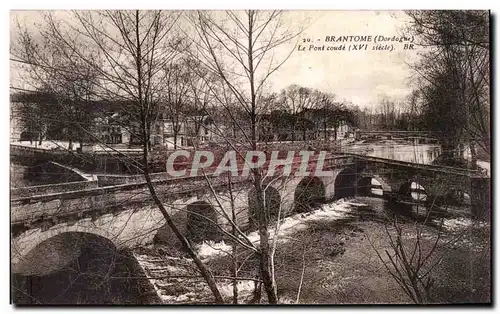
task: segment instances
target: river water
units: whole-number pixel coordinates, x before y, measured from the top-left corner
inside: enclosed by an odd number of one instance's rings
[[[345,147],[343,151],[350,153],[364,154],[368,156],[391,159],[396,160],[424,164],[431,164],[441,153],[441,146],[434,144],[417,144],[413,145],[407,144],[402,144],[392,141],[385,141],[378,143],[358,143]]]

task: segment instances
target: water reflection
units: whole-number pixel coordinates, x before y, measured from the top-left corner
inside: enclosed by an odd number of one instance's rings
[[[410,190],[411,192],[410,194],[413,200],[422,201],[423,201],[427,200],[427,196],[424,187],[419,184],[415,182],[412,182],[410,186]]]
[[[421,201],[425,201],[427,198],[426,191],[425,193],[425,188],[419,184],[415,182],[411,182],[410,189],[410,194],[413,200]],[[376,179],[372,178],[371,181],[371,187],[370,189],[371,195],[376,196],[383,196],[383,190],[381,185]]]
[[[370,190],[371,194],[377,196],[382,196],[383,194],[383,190],[381,185],[376,179],[372,178],[371,181],[372,188]]]
[[[395,215],[404,219],[404,220],[408,219],[412,220],[417,219],[424,219],[429,214],[428,209],[425,205],[414,203],[416,204],[394,202],[390,202],[383,198],[371,196],[356,196],[354,200],[362,204],[366,204],[367,208],[360,214],[370,218],[379,217],[377,218],[386,217],[392,217]],[[437,216],[445,214],[441,212],[434,212],[433,215]]]

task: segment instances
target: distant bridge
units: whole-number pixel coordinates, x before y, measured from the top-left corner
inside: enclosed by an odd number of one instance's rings
[[[358,130],[356,133],[356,139],[391,139],[400,138],[408,140],[411,139],[424,139],[434,141],[439,140],[435,133],[428,131],[414,131],[392,130],[371,131],[367,130]]]

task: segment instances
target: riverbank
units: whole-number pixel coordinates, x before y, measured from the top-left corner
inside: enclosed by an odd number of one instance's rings
[[[389,235],[395,236],[395,230],[388,219],[388,214],[381,199],[371,198],[359,198],[354,200],[327,204],[308,214],[298,214],[287,218],[281,230],[275,258],[277,285],[281,303],[321,304],[411,303],[411,299],[405,295],[385,267],[385,251],[391,252]],[[421,247],[424,253],[432,248],[437,236],[441,233],[439,241],[431,260],[436,266],[431,273],[435,283],[431,294],[433,303],[454,303],[489,302],[491,278],[490,263],[490,229],[488,225],[473,223],[466,212],[459,212],[442,219],[438,218],[426,225],[418,224],[409,216],[403,215],[398,216],[398,226],[402,228],[403,241],[410,249],[417,239],[415,226],[421,226]],[[203,281],[198,278],[172,278],[172,276],[192,276],[198,272],[189,259],[166,248],[156,247],[142,250],[140,258],[145,259],[155,254],[170,255],[168,265],[160,268],[150,263],[145,272],[155,278],[170,277],[154,280],[153,284],[165,303],[200,303],[211,302],[211,295]],[[227,301],[231,301],[233,289],[231,281],[223,278],[230,276],[233,264],[230,245],[222,243],[205,243],[197,247],[200,254],[213,271]],[[251,279],[238,281],[240,303],[248,303],[252,300],[257,261],[251,252],[241,249],[237,253],[240,264],[238,277]],[[249,238],[258,242],[257,234],[249,234]],[[378,257],[377,252],[384,256],[384,263]],[[263,291],[262,302],[266,303]]]
[[[305,304],[391,304],[412,303],[411,299],[404,293],[387,271],[377,252],[388,262],[385,253],[393,254],[388,235],[395,237],[395,231],[393,227],[382,220],[370,219],[368,214],[355,215],[349,220],[339,221],[335,224],[327,223],[317,223],[307,232],[298,232],[294,237],[299,240],[281,247],[279,253],[287,266],[278,273],[278,284],[282,301],[296,302],[301,279],[303,278],[299,302]],[[490,257],[487,227],[474,228],[469,224],[460,224],[454,219],[447,224],[451,226],[449,230],[445,230],[430,263],[437,263],[436,267],[431,273],[435,283],[431,293],[432,298],[431,303],[469,303],[490,301],[490,274],[489,265]],[[413,221],[398,223],[402,230],[405,249],[410,253],[417,238]],[[439,232],[435,226],[423,226],[422,231],[421,246],[426,255],[430,251]],[[301,277],[303,265],[305,265],[303,277]]]

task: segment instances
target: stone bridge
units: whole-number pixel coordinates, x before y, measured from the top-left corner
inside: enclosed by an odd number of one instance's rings
[[[164,218],[154,205],[147,186],[144,182],[133,183],[31,196],[16,195],[11,198],[11,258],[12,272],[24,276],[47,274],[64,267],[80,253],[82,249],[75,239],[75,235],[85,235],[104,240],[118,249],[131,248],[151,243],[156,240],[175,245],[176,240],[165,224]],[[347,197],[366,192],[371,186],[371,178],[380,182],[384,197],[397,201],[409,200],[412,182],[418,183],[425,189],[428,200],[444,199],[450,192],[461,191],[470,195],[472,211],[478,216],[487,216],[490,206],[490,179],[475,171],[438,166],[417,164],[392,160],[348,154],[343,154],[326,158],[324,169],[333,171],[333,175],[326,177],[267,177],[266,200],[270,217],[283,216],[296,212],[306,211],[316,203]],[[255,192],[247,178],[211,177],[193,177],[177,179],[162,179],[158,174],[154,182],[157,194],[181,230],[194,242],[206,239],[223,239],[222,231],[230,227],[227,217],[231,217],[233,209],[238,226],[245,230],[253,229],[252,218],[255,208]],[[201,215],[209,219],[199,219]]]

